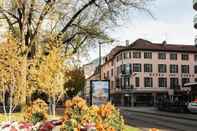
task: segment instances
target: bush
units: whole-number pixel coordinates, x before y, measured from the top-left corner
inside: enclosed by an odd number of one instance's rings
[[[32,103],[33,104],[25,108],[25,112],[24,117],[25,121],[29,122],[33,122],[31,123],[36,124],[38,122],[45,120],[47,120],[48,114],[48,106],[43,100],[39,99],[36,100]]]
[[[108,103],[99,107],[97,106],[92,106],[88,107],[86,103],[82,98],[78,97],[74,97],[72,100],[68,100],[65,102],[65,106],[64,121],[62,126],[63,130],[70,131],[74,130],[78,130],[89,127],[94,128],[98,131],[123,131],[124,125],[123,117],[120,114],[116,109],[111,103]]]
[[[36,100],[37,99],[41,99],[47,103],[48,103],[49,96],[48,95],[48,94],[42,91],[38,90],[34,91],[31,95],[31,100],[32,102]]]

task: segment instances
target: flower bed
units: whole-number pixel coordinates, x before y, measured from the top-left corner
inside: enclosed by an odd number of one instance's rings
[[[122,131],[124,128],[124,123],[123,118],[120,114],[118,110],[110,103],[104,104],[106,105],[101,105],[100,107],[96,106],[93,105],[93,106],[88,107],[86,103],[83,99],[79,97],[76,97],[71,100],[66,101],[65,103],[64,122],[62,126],[62,129],[68,131],[74,131],[72,130],[80,131],[81,129],[86,130],[89,128],[91,128],[97,131]]]
[[[65,103],[65,108],[64,115],[62,119],[56,120],[48,121],[48,116],[47,112],[48,108],[45,102],[39,99],[34,102],[30,106],[26,107],[24,115],[24,122],[4,122],[0,123],[0,131],[53,131],[51,130],[58,126],[60,127],[57,131],[61,130],[62,131],[85,131],[89,130],[94,131],[122,131],[124,128],[124,123],[123,119],[118,110],[110,103],[108,103],[99,107],[97,106],[87,106],[86,101],[79,97],[76,97],[71,100],[67,100]]]

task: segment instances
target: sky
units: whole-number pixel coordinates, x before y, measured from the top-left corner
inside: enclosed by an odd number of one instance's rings
[[[117,45],[125,45],[125,40],[129,40],[131,42],[135,41],[136,39],[141,38],[154,42],[160,43],[165,40],[170,44],[190,44],[190,45],[194,44],[194,39],[196,34],[197,36],[197,32],[193,27],[193,18],[195,14],[195,12],[192,7],[192,0],[154,0],[156,1],[152,2],[147,6],[153,14],[154,18],[151,17],[151,16],[144,12],[140,12],[132,10],[129,13],[129,15],[127,19],[122,20],[123,22],[120,26],[116,27],[113,28],[109,33],[112,37],[118,41],[123,41],[114,44],[110,46],[106,45],[102,45],[102,56],[105,56],[111,49]],[[98,48],[95,48],[90,50],[90,58],[87,60],[85,60],[85,64],[92,60],[98,57]]]

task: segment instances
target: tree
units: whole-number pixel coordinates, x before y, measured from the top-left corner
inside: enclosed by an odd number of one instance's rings
[[[75,68],[71,70],[65,72],[65,76],[69,77],[69,78],[64,84],[64,88],[67,96],[71,97],[71,98],[75,96],[81,91],[83,91],[85,84],[85,76],[83,70],[79,68]]]
[[[12,112],[18,104],[24,103],[25,101],[26,92],[24,92],[24,84],[23,73],[24,75],[23,69],[20,68],[23,67],[24,61],[25,58],[21,55],[21,53],[20,46],[18,45],[16,40],[15,40],[10,36],[8,36],[6,41],[0,44],[0,86],[0,90],[2,94],[4,111],[5,115],[7,115],[6,104],[6,103],[9,104],[9,120]],[[6,101],[6,96],[9,97],[8,101]]]
[[[53,100],[49,102],[53,104],[52,109],[54,117],[55,115],[55,110],[57,101],[60,99],[63,94],[64,90],[63,92],[64,75],[63,72],[65,68],[64,63],[64,61],[65,57],[63,53],[62,48],[56,47],[52,47],[51,51],[46,55],[45,56],[41,55],[41,57],[38,57],[38,59],[36,63],[39,63],[34,65],[33,65],[30,70],[32,78],[32,80],[36,82],[37,84],[38,85],[33,84],[34,88],[36,86],[35,90],[40,90],[48,93],[49,97]]]
[[[148,2],[153,0],[82,0],[19,0],[1,0],[0,11],[0,15],[3,20],[8,26],[9,31],[11,31],[14,36],[26,47],[25,53],[30,56],[34,55],[36,46],[38,44],[45,43],[48,39],[48,34],[53,34],[56,38],[61,40],[66,52],[70,50],[74,53],[85,43],[90,43],[94,40],[105,40],[110,38],[106,33],[106,29],[108,29],[111,24],[115,24],[117,19],[126,14],[129,9],[133,9],[142,10],[150,13],[145,7]]]

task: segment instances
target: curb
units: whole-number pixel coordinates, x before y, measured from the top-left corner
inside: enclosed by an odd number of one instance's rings
[[[197,118],[190,118],[182,116],[177,116],[168,114],[158,113],[148,112],[140,111],[132,110],[128,109],[120,108],[120,110],[123,110],[131,112],[135,112],[147,114],[156,115],[167,117],[175,118],[179,119],[183,119],[188,120],[197,121]],[[196,116],[197,116],[197,115],[196,114]]]

